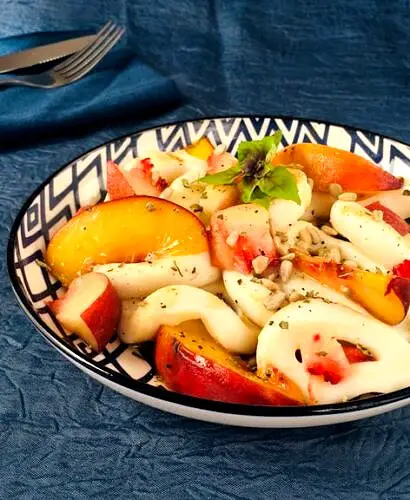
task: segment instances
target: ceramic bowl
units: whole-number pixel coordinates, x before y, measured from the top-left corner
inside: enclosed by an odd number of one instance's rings
[[[116,341],[109,344],[102,353],[94,354],[79,337],[67,336],[46,307],[45,301],[56,298],[61,286],[37,261],[43,259],[45,248],[51,237],[80,207],[88,203],[91,192],[95,202],[105,197],[105,165],[108,160],[119,162],[130,155],[139,156],[145,149],[176,150],[206,136],[215,144],[223,144],[233,153],[241,141],[261,138],[279,129],[283,132],[282,145],[304,142],[322,143],[354,152],[371,160],[396,175],[407,175],[410,163],[410,147],[395,140],[366,131],[328,123],[305,120],[289,117],[239,116],[206,119],[174,123],[142,131],[111,141],[83,154],[68,164],[63,166],[36,189],[22,207],[12,227],[8,248],[8,269],[14,291],[21,306],[41,335],[69,361],[95,379],[126,396],[159,409],[198,419],[226,424],[255,427],[299,427],[325,425],[365,418],[402,407],[410,403],[410,388],[365,399],[338,404],[303,407],[276,407],[240,405],[199,399],[175,393],[164,389],[156,378],[149,349],[137,349]]]

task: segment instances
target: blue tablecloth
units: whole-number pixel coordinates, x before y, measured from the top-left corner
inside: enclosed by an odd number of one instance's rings
[[[157,411],[123,397],[89,379],[57,353],[36,332],[17,305],[9,286],[3,257],[1,264],[0,291],[0,498],[44,499],[49,498],[112,498],[183,499],[187,498],[376,499],[410,499],[409,450],[410,408],[357,423],[307,430],[259,430],[232,428],[192,421]],[[127,26],[127,41],[144,62],[166,75],[172,75],[187,102],[177,110],[142,122],[137,117],[126,123],[114,123],[102,131],[92,128],[50,140],[46,134],[39,142],[0,154],[0,217],[1,245],[4,250],[12,220],[22,202],[45,177],[62,164],[87,149],[122,133],[166,120],[229,112],[287,114],[339,121],[385,133],[410,142],[409,110],[410,106],[410,66],[409,3],[404,0],[379,1],[375,0],[250,1],[166,0],[92,0],[72,2],[68,0],[2,1],[0,8],[0,37],[40,31],[96,28],[110,17]]]

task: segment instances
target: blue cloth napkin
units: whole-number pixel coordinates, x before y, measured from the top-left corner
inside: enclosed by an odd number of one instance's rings
[[[90,73],[80,80],[64,87],[53,89],[39,89],[19,87],[0,88],[0,149],[21,145],[39,138],[51,138],[68,130],[75,133],[80,130],[106,127],[115,120],[126,119],[138,120],[155,114],[162,113],[180,101],[180,95],[172,79],[162,75],[140,61],[132,50],[123,47],[124,43],[120,43],[118,48],[114,48]],[[0,40],[0,54],[2,54],[81,35],[77,32],[73,33],[37,33],[37,34]]]

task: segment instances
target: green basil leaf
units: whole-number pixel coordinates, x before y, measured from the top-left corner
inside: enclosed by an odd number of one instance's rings
[[[204,182],[209,184],[222,185],[228,185],[233,183],[241,174],[241,167],[237,166],[214,174],[208,174],[198,180],[201,182]]]
[[[250,203],[252,200],[253,192],[256,187],[256,184],[250,180],[246,178],[243,178],[240,182],[238,186],[239,189],[241,194],[241,200],[245,203]]]
[[[269,210],[269,206],[271,202],[271,198],[269,196],[262,192],[258,186],[256,186],[252,193],[252,199],[251,201],[260,205]]]
[[[270,164],[273,158],[276,154],[277,150],[282,138],[282,132],[279,130],[275,132],[276,133],[272,136],[274,140],[273,144],[269,151],[267,152],[266,157],[266,162]]]
[[[272,157],[276,152],[277,148],[280,143],[282,137],[282,133],[278,130],[273,136],[267,136],[260,140],[246,141],[241,142],[238,147],[237,156],[239,162],[241,163],[247,159],[250,154],[263,160],[265,160],[268,154]]]
[[[288,169],[282,166],[272,168],[258,183],[258,186],[261,191],[271,199],[279,198],[293,201],[300,205],[301,203],[297,187],[296,179],[288,170]]]

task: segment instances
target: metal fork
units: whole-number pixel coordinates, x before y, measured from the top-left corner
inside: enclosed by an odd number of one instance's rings
[[[0,78],[0,86],[20,85],[32,87],[45,88],[54,88],[64,86],[77,81],[94,68],[98,63],[111,49],[119,40],[125,32],[125,28],[120,28],[110,21],[97,33],[94,40],[83,49],[70,57],[50,70],[39,74],[23,76],[16,78]]]

